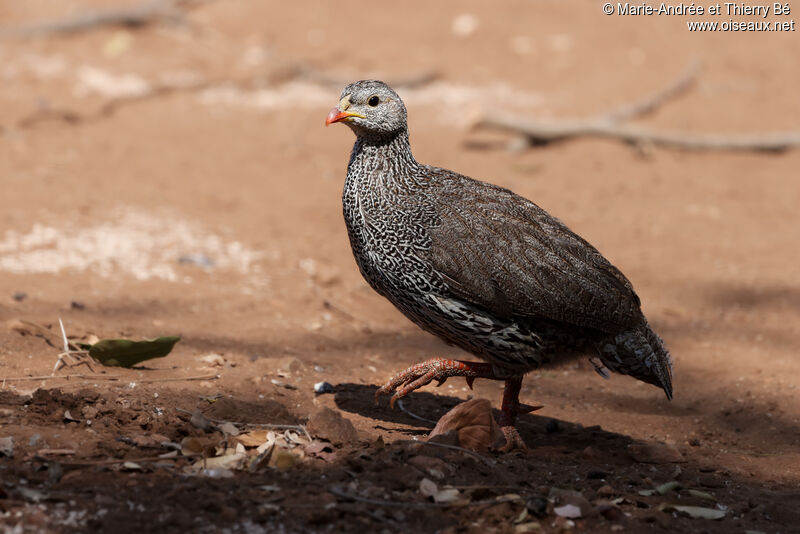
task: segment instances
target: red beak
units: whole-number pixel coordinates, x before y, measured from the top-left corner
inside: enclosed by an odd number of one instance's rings
[[[350,117],[358,117],[363,118],[363,116],[359,114],[345,111],[342,111],[337,107],[331,110],[327,116],[325,122],[325,126],[329,125],[333,123],[340,122]]]

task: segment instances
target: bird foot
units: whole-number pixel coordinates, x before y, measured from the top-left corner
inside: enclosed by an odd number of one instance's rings
[[[501,430],[505,439],[505,443],[497,449],[499,452],[506,453],[516,450],[526,453],[530,452],[530,451],[517,429],[513,426],[502,426]]]
[[[476,378],[502,379],[494,374],[491,364],[485,363],[469,362],[439,358],[435,358],[412,366],[394,376],[375,392],[375,398],[376,404],[381,395],[396,391],[390,400],[390,405],[393,409],[396,401],[413,391],[428,384],[434,380],[438,382],[437,386],[441,386],[449,377],[456,376],[466,377],[469,385]]]

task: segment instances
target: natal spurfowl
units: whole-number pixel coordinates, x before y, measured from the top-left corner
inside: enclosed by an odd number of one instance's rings
[[[381,81],[358,81],[344,88],[338,106],[328,114],[325,125],[341,121],[351,128],[357,137],[350,159],[343,194],[344,216],[355,260],[368,283],[420,327],[484,360],[480,363],[435,358],[411,367],[390,379],[375,396],[396,390],[391,402],[436,379],[440,383],[450,376],[465,376],[470,386],[475,377],[506,381],[500,423],[506,439],[505,450],[525,446],[514,426],[517,414],[530,409],[517,400],[524,373],[580,354],[594,357],[596,370],[605,374],[605,367],[661,387],[670,399],[672,394],[670,354],[641,312],[639,299],[627,278],[587,242],[535,204],[506,189],[447,170],[417,163],[410,148],[405,104],[392,89]]]

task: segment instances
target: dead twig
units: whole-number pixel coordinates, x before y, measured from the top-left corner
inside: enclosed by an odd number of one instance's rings
[[[800,146],[800,131],[779,132],[733,136],[721,134],[697,135],[674,131],[654,131],[642,126],[621,124],[629,119],[649,113],[657,109],[668,100],[686,92],[696,80],[700,72],[699,64],[693,62],[678,79],[665,88],[635,103],[601,115],[582,119],[542,120],[526,119],[497,112],[481,118],[474,124],[474,128],[493,128],[521,134],[528,145],[540,145],[582,137],[592,137],[619,140],[636,146],[655,145],[686,150],[753,151],[777,152]]]
[[[68,375],[45,375],[25,377],[8,377],[0,379],[3,383],[8,382],[20,381],[39,380],[67,379],[68,380],[74,378],[96,380],[102,380],[117,381],[122,379],[124,377],[116,376],[90,375],[79,374],[72,374]]]
[[[70,379],[76,378],[80,379],[117,381],[122,380],[128,380],[131,378],[116,375],[105,376],[101,375],[69,374],[71,375],[45,375],[25,377],[8,377],[0,379],[3,383],[7,382],[37,380]],[[184,377],[174,377],[147,379],[136,380],[137,383],[153,383],[179,381],[213,380],[221,378],[220,374],[214,375],[207,375]]]
[[[623,122],[633,118],[648,114],[653,112],[670,99],[673,99],[687,92],[696,82],[702,72],[702,65],[700,61],[695,60],[690,63],[679,77],[669,85],[654,93],[637,101],[632,104],[624,106],[604,115],[605,120],[609,122]]]
[[[135,381],[141,383],[158,383],[162,382],[185,381],[193,381],[216,380],[221,378],[221,374],[214,374],[210,375],[202,375],[186,377],[168,377],[162,378],[142,379]]]
[[[367,498],[348,493],[335,486],[328,487],[328,491],[335,496],[345,499],[368,504],[380,506],[412,508],[439,508],[490,505],[498,504],[508,502],[523,501],[522,497],[518,496],[508,496],[491,499],[475,501],[458,501],[435,503],[437,502],[419,502],[397,501]]]
[[[53,369],[53,376],[60,367],[69,367],[81,365],[86,365],[91,372],[95,372],[88,360],[82,357],[88,356],[89,352],[70,342],[67,337],[62,319],[59,316],[59,322],[63,343],[63,351],[59,354]],[[66,361],[67,357],[75,360],[71,363]]]
[[[209,417],[203,414],[204,418],[213,423],[218,425],[228,423],[237,426],[256,428],[263,428],[281,430],[292,430],[299,431],[305,434],[309,441],[314,441],[304,425],[281,424],[259,423],[253,423],[229,421]],[[193,415],[195,413],[193,412],[176,406],[175,411],[189,415]]]
[[[415,419],[423,422],[428,423],[435,425],[437,424],[437,422],[423,417],[416,414],[410,411],[404,406],[403,399],[398,399],[395,404],[399,407],[399,409],[403,412]]]
[[[427,441],[407,440],[399,440],[395,443],[406,443],[430,446],[444,448],[459,451],[465,453],[470,456],[483,462],[490,466],[494,466],[496,462],[473,451],[459,446]]]
[[[139,93],[111,98],[105,102],[95,110],[85,113],[80,113],[72,110],[64,109],[44,108],[38,109],[26,115],[16,122],[15,127],[20,130],[30,128],[44,122],[54,121],[74,125],[93,121],[109,117],[124,106],[176,93],[185,92],[189,93],[203,90],[215,84],[212,80],[204,79],[186,81],[158,83]]]
[[[590,120],[556,121],[544,121],[526,120],[510,116],[495,115],[480,121],[479,126],[497,128],[524,135],[530,144],[542,144],[580,137],[595,137],[613,139],[636,145],[648,144],[688,150],[752,151],[777,152],[800,146],[800,132],[771,133],[736,136],[728,136],[720,134],[694,135],[677,132],[656,132],[643,127],[613,124]]]
[[[181,455],[175,456],[154,456],[138,458],[122,459],[93,460],[77,461],[58,461],[58,463],[65,467],[78,467],[89,466],[110,465],[123,464],[128,462],[137,463],[146,463],[162,461],[179,460],[179,459],[203,456],[195,453],[181,453]],[[39,453],[33,458],[40,461],[54,461],[51,457],[44,456]]]
[[[119,7],[87,11],[56,20],[41,22],[15,28],[9,27],[0,29],[0,36],[13,36],[24,37],[41,36],[76,33],[104,26],[116,26],[136,28],[159,22],[181,23],[185,22],[184,9],[192,7],[200,2],[184,0],[149,0],[141,3]]]

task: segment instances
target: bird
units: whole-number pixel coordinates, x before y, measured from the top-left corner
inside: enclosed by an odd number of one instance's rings
[[[354,258],[367,283],[419,327],[479,358],[480,362],[436,357],[398,372],[376,391],[375,400],[392,393],[390,404],[435,380],[440,385],[450,377],[465,377],[470,388],[477,377],[505,382],[498,423],[505,439],[498,450],[529,449],[516,428],[517,415],[539,408],[518,401],[524,374],[582,356],[588,357],[597,371],[607,379],[609,369],[661,388],[670,400],[672,396],[672,359],[663,341],[649,325],[630,281],[589,243],[530,200],[499,186],[417,161],[411,151],[405,103],[389,85],[379,80],[360,80],[346,86],[324,124],[344,123],[356,134],[342,193],[343,215]]]

